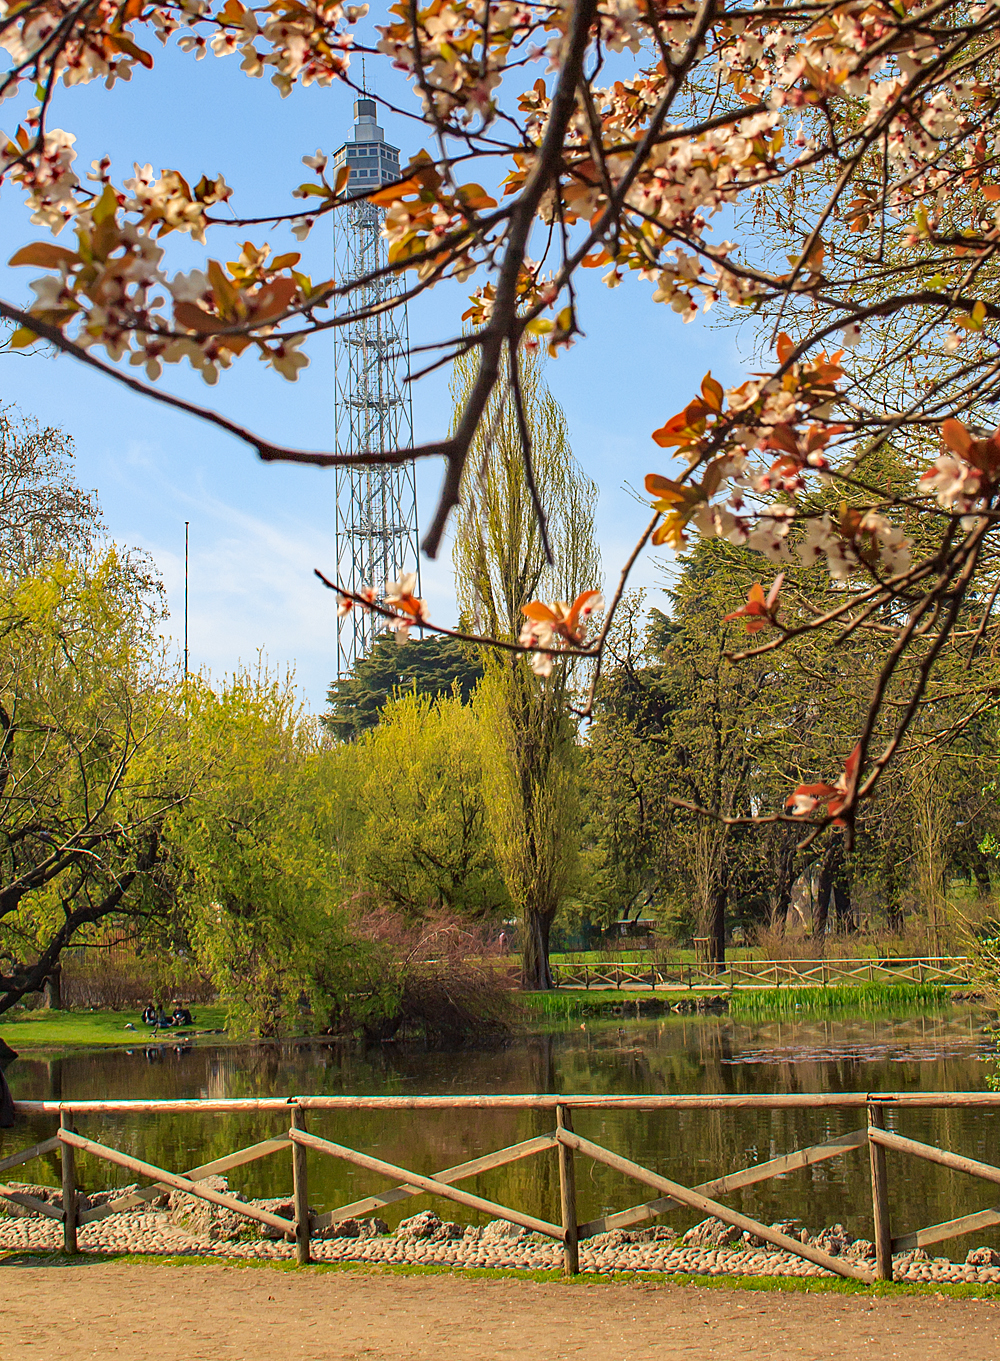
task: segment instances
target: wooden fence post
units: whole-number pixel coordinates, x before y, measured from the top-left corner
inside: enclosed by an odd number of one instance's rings
[[[564,1247],[564,1269],[566,1276],[579,1274],[578,1228],[574,1156],[573,1150],[560,1143],[558,1147],[560,1183],[561,1217]],[[571,1108],[559,1104],[556,1109],[557,1128],[573,1132]]]
[[[307,1265],[311,1262],[310,1245],[311,1226],[308,1198],[307,1165],[307,1149],[296,1143],[292,1144],[293,1190],[296,1232],[296,1260],[299,1265]],[[305,1113],[300,1106],[293,1106],[291,1116],[292,1129],[306,1131]]]
[[[892,1240],[888,1200],[887,1175],[885,1149],[869,1139],[875,1250],[876,1248],[876,1279],[892,1281],[893,1277]],[[879,1104],[868,1104],[869,1125],[878,1129],[885,1129],[884,1109]]]
[[[77,1197],[75,1177],[75,1149],[63,1142],[60,1147],[61,1157],[64,1252],[78,1253],[77,1232]],[[63,1110],[60,1114],[60,1128],[72,1130],[72,1113]]]

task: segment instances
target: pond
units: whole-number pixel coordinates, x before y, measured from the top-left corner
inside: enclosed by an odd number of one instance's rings
[[[592,1022],[530,1032],[501,1049],[443,1052],[391,1045],[365,1051],[325,1042],[72,1052],[53,1057],[24,1054],[6,1070],[15,1099],[236,1097],[302,1094],[483,1093],[499,1092],[696,1093],[977,1090],[986,1088],[994,1046],[983,1012],[950,1007],[918,1016],[737,1024],[724,1017],[674,1017],[626,1022]],[[763,1111],[578,1111],[577,1132],[690,1186],[856,1128],[864,1122],[858,1111],[796,1109]],[[551,1112],[468,1111],[311,1113],[311,1131],[426,1174],[545,1132],[553,1126]],[[167,1168],[182,1171],[279,1132],[284,1123],[281,1114],[214,1116],[187,1113],[169,1117],[79,1117],[79,1132]],[[858,1236],[871,1236],[867,1151],[863,1149],[748,1189],[729,1202],[763,1222],[797,1218],[812,1230],[841,1221]],[[995,1198],[989,1185],[930,1164],[888,1155],[894,1233],[988,1208]],[[1000,1112],[948,1110],[889,1112],[889,1128],[996,1165],[1000,1162]],[[541,1155],[462,1183],[467,1189],[549,1219],[558,1217],[558,1178],[554,1155]],[[626,1207],[652,1195],[607,1168],[579,1159],[577,1177],[581,1221]],[[324,1210],[385,1188],[384,1179],[328,1158],[310,1158],[310,1202]],[[289,1155],[279,1154],[232,1173],[232,1188],[251,1196],[287,1194],[291,1180]],[[0,1135],[0,1155],[52,1134],[51,1121],[40,1119]],[[89,1190],[125,1183],[128,1173],[83,1157],[80,1179]],[[58,1182],[58,1163],[55,1156],[24,1169],[25,1178]],[[421,1196],[383,1212],[390,1225],[430,1203]],[[434,1207],[444,1216],[474,1223],[475,1215],[439,1200]],[[975,1242],[1000,1247],[997,1230],[978,1231]],[[680,1232],[696,1217],[677,1211],[668,1220]],[[955,1240],[947,1250],[964,1252],[972,1241]]]

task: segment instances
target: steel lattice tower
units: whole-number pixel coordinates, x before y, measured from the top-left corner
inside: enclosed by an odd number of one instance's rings
[[[385,307],[399,291],[395,278],[384,276],[358,285],[351,295],[352,320],[335,330],[335,447],[339,453],[363,453],[412,445],[412,405],[403,378],[407,362],[409,337],[405,306]],[[401,465],[340,468],[336,470],[336,547],[338,582],[351,593],[373,585],[381,597],[386,583],[406,572],[419,572],[415,466],[412,461]],[[346,192],[360,193],[399,178],[399,150],[386,144],[382,128],[376,122],[376,101],[363,97],[355,102],[354,141],[345,143],[333,157],[333,176],[346,164],[351,169]],[[334,229],[335,277],[342,285],[365,279],[387,263],[381,232],[384,214],[377,206],[361,201],[338,208]],[[355,609],[338,621],[337,674],[341,680],[370,649],[383,624],[377,616]]]

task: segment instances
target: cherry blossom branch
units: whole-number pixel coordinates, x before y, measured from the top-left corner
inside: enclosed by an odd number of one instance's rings
[[[219,427],[253,448],[264,462],[281,461],[323,467],[405,463],[410,460],[439,456],[447,446],[432,444],[388,451],[363,452],[349,455],[298,450],[268,441],[219,413],[136,379],[99,359],[65,336],[59,328],[0,300],[0,316],[27,328],[59,350],[132,391]]]
[[[391,624],[398,624],[414,627],[480,647],[524,655],[538,653],[555,658],[592,658],[598,655],[594,648],[554,647],[538,644],[526,645],[522,643],[481,634],[469,633],[434,624],[425,617],[418,618],[382,605],[376,600],[352,592],[327,578],[319,569],[314,569],[314,574],[325,587],[335,592],[340,599],[384,619]]]

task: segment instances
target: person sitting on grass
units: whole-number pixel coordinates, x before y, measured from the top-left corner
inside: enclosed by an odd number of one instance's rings
[[[169,1017],[166,1014],[162,1006],[159,1007],[156,1019],[156,1025],[160,1028],[169,1028],[173,1023]]]
[[[193,1020],[191,1012],[178,1001],[175,1006],[171,1019],[172,1023],[175,1027],[189,1027],[193,1025]]]
[[[150,1002],[144,1011],[142,1017],[142,1022],[147,1025],[154,1026],[157,1024],[157,1010],[154,1003]]]

